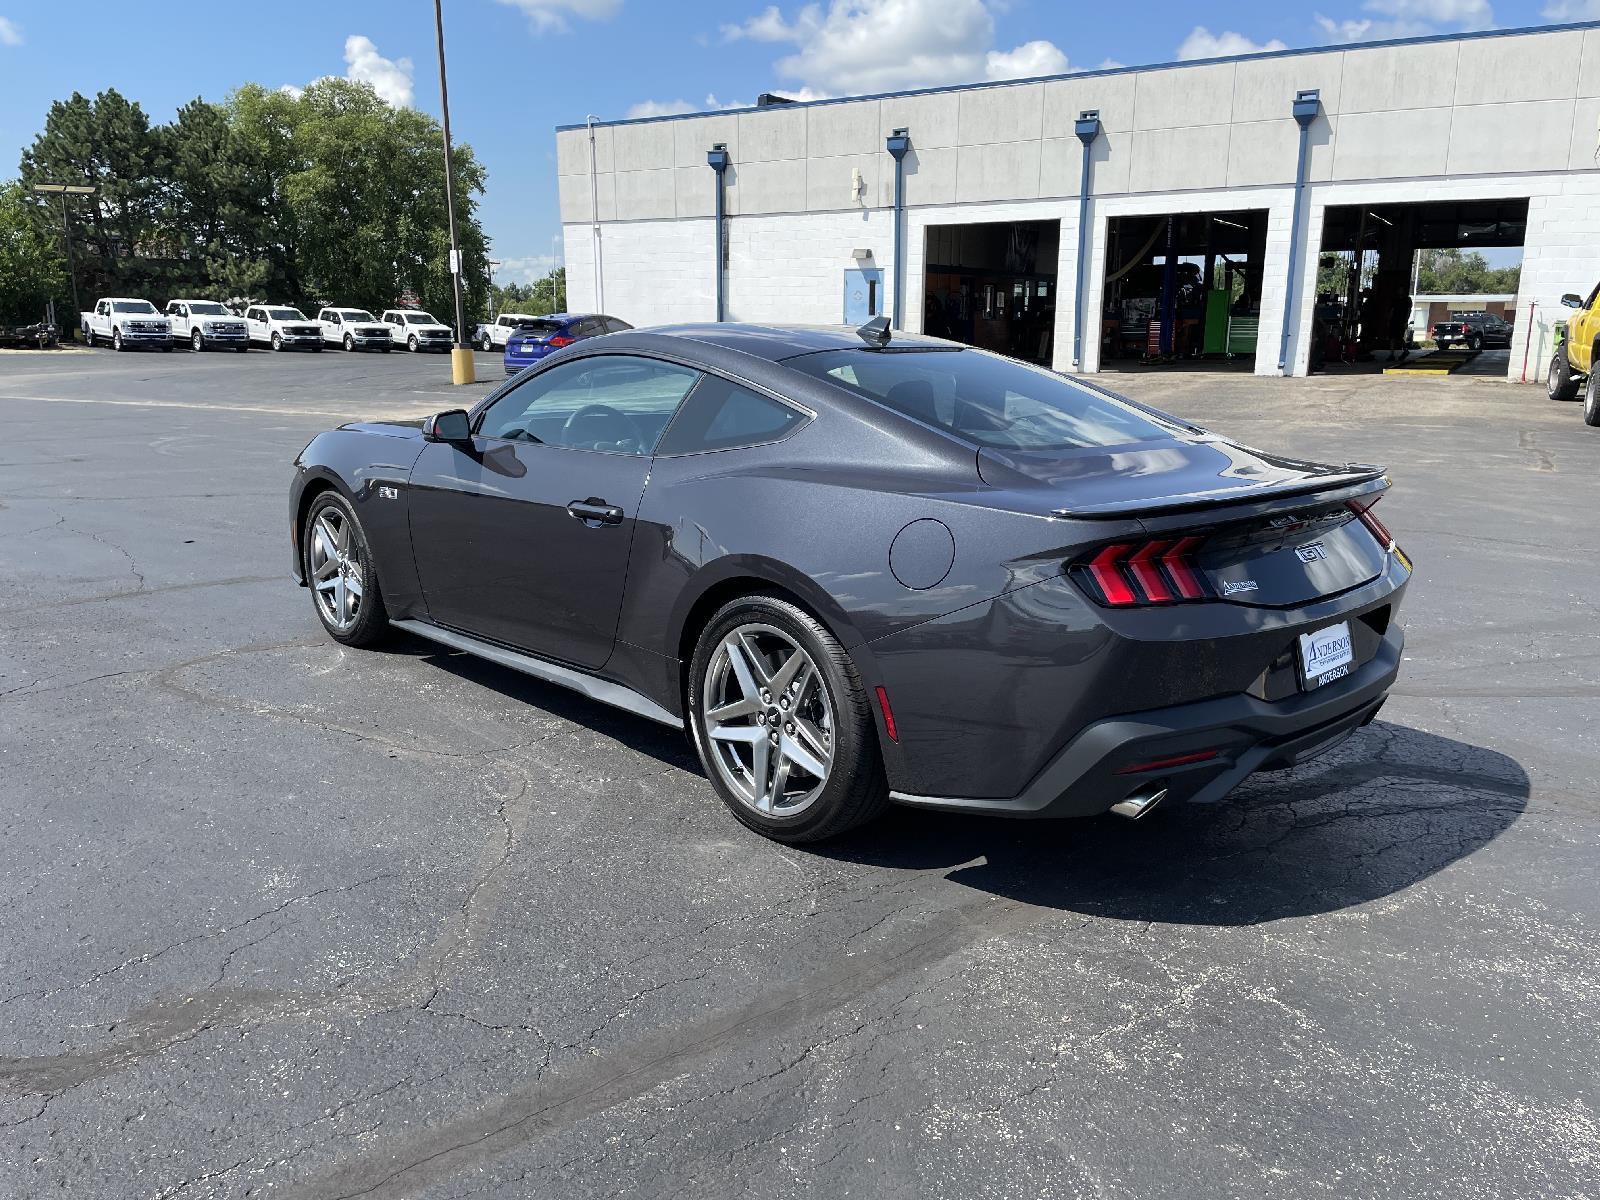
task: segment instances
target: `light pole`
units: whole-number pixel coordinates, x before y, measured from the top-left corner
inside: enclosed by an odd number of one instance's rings
[[[434,0],[440,79],[446,201],[450,244],[450,269],[454,296],[456,339],[452,352],[452,380],[455,385],[471,383],[475,381],[475,364],[472,350],[466,340],[465,312],[461,278],[462,266],[454,204],[453,165],[442,10],[442,0]]]
[[[59,194],[66,253],[68,263],[74,310],[74,323],[78,319],[76,315],[81,309],[76,279],[75,262],[66,206],[66,195],[95,195],[98,190],[97,186],[56,183],[35,184],[32,189],[36,194]],[[58,323],[58,329],[62,327],[62,323]]]
[[[497,309],[494,285],[494,271],[499,265],[503,265],[501,260],[486,259],[488,271],[489,297],[489,315],[491,324],[497,316]]]

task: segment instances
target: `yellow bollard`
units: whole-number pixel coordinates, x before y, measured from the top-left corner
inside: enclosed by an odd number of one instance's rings
[[[469,348],[454,347],[451,352],[452,384],[458,385],[475,383],[475,362],[474,351]]]

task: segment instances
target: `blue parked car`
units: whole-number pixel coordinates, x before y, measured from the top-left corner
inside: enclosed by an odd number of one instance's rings
[[[505,372],[509,376],[535,364],[550,354],[578,340],[631,329],[631,325],[616,318],[600,314],[574,314],[565,313],[546,316],[523,322],[507,341],[503,359]]]

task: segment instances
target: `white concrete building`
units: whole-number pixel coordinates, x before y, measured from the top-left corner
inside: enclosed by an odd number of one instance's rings
[[[1263,374],[1304,372],[1332,326],[1378,330],[1379,313],[1351,287],[1318,303],[1319,283],[1366,254],[1386,279],[1403,327],[1412,251],[1417,247],[1523,245],[1513,364],[1544,357],[1562,292],[1586,293],[1600,277],[1600,23],[1287,52],[726,112],[561,127],[556,150],[571,310],[603,310],[640,325],[718,317],[717,175],[707,153],[724,146],[722,306],[726,320],[836,323],[869,307],[890,311],[897,283],[904,295],[900,324],[1026,352],[1063,370],[1098,371],[1106,354],[1234,352]],[[895,130],[906,130],[901,260],[896,262],[896,161],[885,146]],[[1079,234],[1084,150],[1075,123],[1091,111],[1087,220]],[[1083,285],[1081,352],[1074,358],[1079,280]]]

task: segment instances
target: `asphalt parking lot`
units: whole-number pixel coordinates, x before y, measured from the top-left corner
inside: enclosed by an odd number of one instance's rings
[[[527,678],[411,640],[381,652],[346,651],[326,638],[287,569],[287,464],[312,434],[342,419],[453,407],[448,361],[405,356],[117,354],[0,355],[0,1195],[95,1197],[1143,1197],[1592,1197],[1600,1195],[1600,570],[1600,433],[1538,389],[1481,380],[1121,376],[1120,389],[1266,449],[1389,464],[1396,484],[1381,513],[1419,566],[1404,609],[1409,661],[1382,719],[1327,757],[1250,783],[1221,805],[1157,810],[1148,820],[1020,824],[900,810],[846,842],[807,851],[777,847],[740,828],[713,797],[682,737]]]

